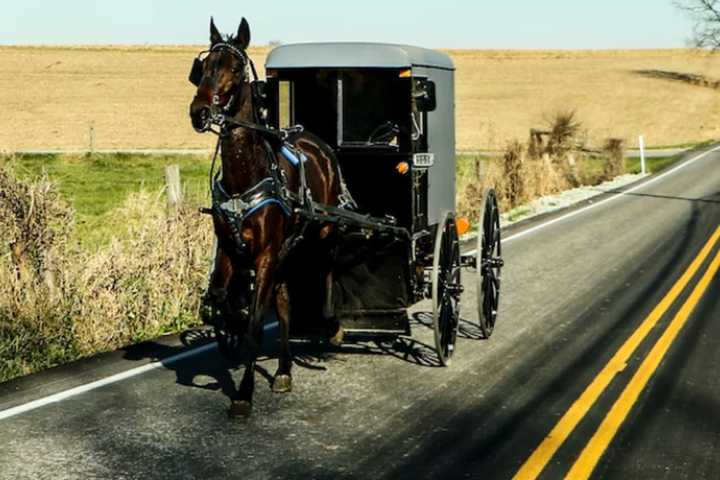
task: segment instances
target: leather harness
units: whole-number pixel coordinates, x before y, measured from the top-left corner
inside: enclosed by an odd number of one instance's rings
[[[264,123],[255,106],[264,99],[259,98],[258,88],[252,87],[253,112],[256,122],[250,122],[234,118],[229,113],[236,100],[236,95],[232,95],[227,105],[223,106],[214,101],[210,122],[220,130],[210,130],[218,135],[218,141],[213,158],[210,176],[212,199],[212,208],[202,212],[211,214],[223,220],[229,226],[237,252],[245,252],[246,246],[241,234],[243,223],[251,216],[272,205],[277,205],[286,216],[291,216],[296,208],[314,210],[314,205],[306,179],[305,168],[306,155],[298,148],[287,140],[293,133],[301,133],[304,129],[299,125],[284,129],[274,129]],[[215,165],[221,146],[222,139],[239,127],[255,131],[260,134],[270,167],[270,174],[241,194],[229,194],[222,185],[221,171],[214,173]],[[271,147],[271,142],[280,144],[279,152],[292,165],[298,169],[299,179],[299,192],[290,192],[284,171],[280,168],[275,150]],[[212,47],[212,51],[227,50],[251,67],[255,84],[258,80],[256,70],[252,61],[246,53],[229,44],[221,43]],[[356,204],[348,190],[338,165],[341,189],[339,209],[356,210]]]

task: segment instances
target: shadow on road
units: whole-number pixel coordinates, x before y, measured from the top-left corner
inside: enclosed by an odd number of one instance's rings
[[[462,478],[468,471],[485,473],[488,478],[505,475],[516,470],[553,426],[540,419],[529,421],[540,412],[547,412],[548,405],[571,403],[585,387],[624,339],[628,318],[636,318],[647,309],[647,300],[659,291],[662,284],[677,271],[678,259],[686,258],[687,246],[701,244],[707,238],[697,205],[682,231],[677,236],[686,240],[672,244],[663,264],[657,266],[657,259],[650,259],[655,265],[653,278],[609,318],[603,318],[602,331],[594,331],[589,325],[598,325],[599,314],[605,307],[602,299],[589,306],[586,314],[561,334],[548,330],[542,335],[557,337],[555,341],[541,342],[532,355],[513,367],[513,373],[492,388],[482,401],[470,408],[458,399],[458,411],[450,403],[434,416],[444,419],[443,429],[426,432],[411,454],[404,457],[393,470],[387,472],[387,478],[415,478],[419,471],[427,478]],[[538,368],[545,365],[564,365],[564,367],[550,372],[536,389],[530,392],[524,386],[539,375]],[[619,286],[617,291],[606,294],[606,298],[621,298],[626,292],[626,286]],[[401,429],[395,433],[399,439],[410,434]],[[561,363],[560,356],[571,357],[570,363]],[[638,269],[650,270],[649,265],[637,265]],[[401,440],[388,438],[388,443]],[[511,392],[523,392],[516,396]],[[581,380],[572,383],[569,379]]]
[[[231,362],[222,357],[216,350],[203,354],[212,357],[212,361],[199,361],[195,359],[188,361],[169,362],[166,360],[183,353],[193,348],[198,348],[208,344],[214,342],[214,334],[209,329],[197,329],[184,332],[180,337],[181,345],[168,345],[153,341],[126,348],[124,356],[126,360],[136,361],[148,359],[162,362],[165,368],[175,372],[177,384],[185,386],[209,390],[219,390],[230,399],[237,392],[231,371],[239,367],[237,363]],[[211,378],[215,380],[208,383],[197,383],[196,378]]]
[[[220,391],[230,399],[237,393],[233,372],[243,366],[243,360],[231,361],[222,356],[216,348],[187,360],[167,361],[192,349],[214,344],[215,340],[214,332],[208,328],[199,328],[181,333],[179,345],[170,345],[153,341],[125,348],[123,359],[133,361],[150,360],[163,363],[164,367],[176,373],[176,383],[183,386],[207,390]],[[301,368],[324,371],[331,362],[345,362],[341,355],[387,355],[422,367],[437,367],[441,365],[434,348],[418,340],[404,336],[364,336],[351,334],[346,337],[346,342],[340,346],[333,346],[323,339],[315,337],[290,339],[294,365]],[[272,385],[273,375],[261,364],[270,360],[276,360],[279,353],[277,331],[272,329],[265,334],[262,354],[258,359],[255,370],[268,384]],[[420,312],[411,317],[411,328],[432,328],[431,313]],[[482,333],[469,322],[462,321],[460,334],[467,338],[482,339]],[[213,379],[201,383],[198,379]]]

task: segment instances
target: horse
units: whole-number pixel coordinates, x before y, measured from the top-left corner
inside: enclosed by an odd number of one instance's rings
[[[210,322],[221,322],[243,345],[245,370],[238,389],[232,397],[229,414],[234,417],[251,415],[255,366],[262,344],[264,314],[274,308],[279,323],[280,347],[277,370],[271,384],[272,392],[284,393],[292,391],[292,357],[289,344],[291,307],[287,281],[283,277],[281,268],[291,239],[298,239],[298,230],[303,222],[294,207],[307,199],[299,198],[305,191],[313,201],[332,206],[340,206],[344,186],[333,149],[314,135],[298,128],[285,136],[264,125],[256,87],[257,75],[247,52],[251,37],[249,23],[243,18],[235,35],[223,37],[210,18],[210,47],[205,57],[196,59],[190,79],[198,87],[189,109],[191,124],[197,132],[206,132],[220,124],[218,147],[221,154],[221,174],[212,185],[213,197],[212,219],[217,242],[216,255],[204,302],[212,313]],[[332,270],[328,269],[325,286],[327,299],[323,309],[329,326],[328,337],[332,344],[341,344],[343,331],[331,317]],[[333,235],[333,225],[325,224],[311,230],[303,241],[322,241]],[[247,271],[254,271],[254,291],[247,293]],[[246,209],[234,210],[228,205],[235,201]],[[301,192],[289,197],[282,192]],[[295,152],[287,155],[288,148]]]

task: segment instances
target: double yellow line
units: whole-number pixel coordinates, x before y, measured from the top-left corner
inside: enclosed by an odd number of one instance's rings
[[[573,404],[515,475],[514,479],[521,480],[537,478],[556,452],[595,403],[618,372],[625,370],[628,360],[693,278],[710,254],[720,238],[720,227],[718,227],[688,268],[666,295],[616,353],[609,362]],[[720,267],[720,250],[670,324],[640,366],[568,473],[566,478],[574,480],[588,478],[629,413],[634,404],[711,282]]]

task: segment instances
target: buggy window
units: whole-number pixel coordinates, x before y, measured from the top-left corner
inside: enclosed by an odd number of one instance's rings
[[[392,146],[397,148],[401,141],[401,136],[407,134],[410,98],[409,79],[399,78],[398,71],[364,70],[351,70],[342,72],[338,75],[338,144],[348,146]]]
[[[279,82],[278,91],[278,112],[279,128],[287,128],[291,126],[293,121],[292,116],[292,82],[285,80]]]

